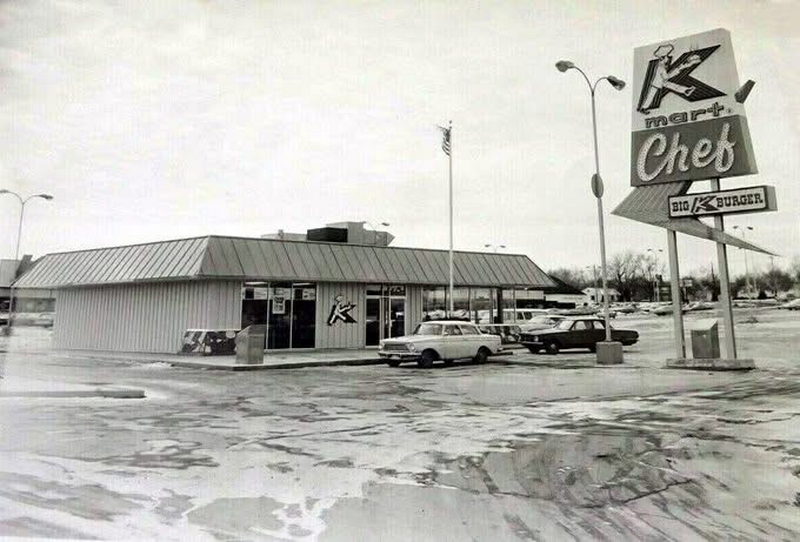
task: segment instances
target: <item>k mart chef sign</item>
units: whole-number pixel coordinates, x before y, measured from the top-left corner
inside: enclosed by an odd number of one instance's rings
[[[735,93],[740,88],[729,31],[722,29],[711,31],[648,45],[634,49],[632,160],[631,185],[638,186],[660,183],[745,175],[757,172],[743,105],[736,101]]]

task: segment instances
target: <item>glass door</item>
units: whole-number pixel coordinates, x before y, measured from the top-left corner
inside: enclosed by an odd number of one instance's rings
[[[384,337],[397,337],[405,335],[405,295],[406,291],[405,286],[387,286],[383,288],[382,296],[383,310],[383,329]]]
[[[368,296],[366,300],[366,346],[378,346],[381,338],[381,297],[370,297]]]
[[[291,348],[315,348],[316,310],[316,289],[314,284],[308,283],[295,283],[292,288],[293,292],[291,304],[291,319],[292,323],[291,332]]]
[[[367,285],[365,329],[366,333],[366,346],[377,346],[382,339],[403,336],[405,332],[405,286],[393,286]]]

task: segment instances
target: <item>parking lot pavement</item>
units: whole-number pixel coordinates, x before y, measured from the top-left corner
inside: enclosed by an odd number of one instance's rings
[[[730,374],[661,370],[669,343],[668,321],[645,321],[643,342],[627,350],[624,367],[544,367],[533,363],[462,363],[425,371],[412,366],[325,367],[246,373],[177,369],[162,363],[108,362],[60,356],[1,356],[5,370],[17,376],[45,375],[59,382],[140,387],[148,392],[146,399],[0,399],[0,536],[126,539],[402,540],[661,539],[797,539],[800,534],[800,371],[788,351],[800,352],[794,321],[763,318],[765,327],[742,332],[743,341],[776,352],[754,372]],[[578,352],[557,357],[584,359],[592,355]]]

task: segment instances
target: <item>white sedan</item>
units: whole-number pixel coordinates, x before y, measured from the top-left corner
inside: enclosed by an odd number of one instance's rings
[[[477,326],[468,322],[454,321],[431,321],[421,323],[417,326],[412,335],[382,340],[380,344],[379,356],[387,360],[389,366],[396,367],[402,362],[416,361],[420,367],[429,368],[437,359],[448,363],[454,360],[470,358],[479,363],[485,362],[489,356],[499,353],[501,349],[501,340],[499,336],[481,333]]]

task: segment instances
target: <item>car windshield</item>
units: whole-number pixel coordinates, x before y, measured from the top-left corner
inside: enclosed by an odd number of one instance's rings
[[[418,325],[413,334],[416,335],[441,335],[442,331],[442,325],[440,324],[422,323]]]

